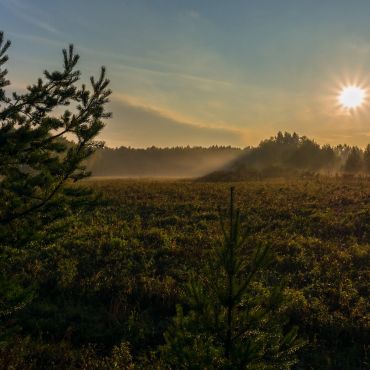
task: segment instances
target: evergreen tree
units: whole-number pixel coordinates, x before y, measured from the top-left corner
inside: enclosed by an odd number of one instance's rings
[[[69,186],[70,183],[86,177],[88,173],[83,165],[83,161],[89,157],[95,150],[104,144],[93,140],[104,126],[103,120],[111,115],[104,110],[111,91],[107,88],[109,81],[105,76],[105,70],[103,66],[98,81],[91,77],[92,92],[83,85],[79,88],[76,84],[80,77],[80,71],[75,68],[79,59],[71,44],[68,50],[63,50],[64,65],[62,71],[44,72],[44,79],[39,78],[35,84],[27,87],[27,92],[23,94],[14,93],[9,97],[6,90],[10,83],[7,78],[7,70],[3,67],[8,60],[7,51],[11,43],[5,40],[2,32],[0,32],[0,203],[0,239],[19,246],[23,241],[30,241],[30,234],[34,234],[39,229],[64,215],[79,197],[86,195],[84,191]],[[65,109],[62,114],[58,114],[62,108],[70,105],[71,110]],[[66,138],[73,141],[68,142]]]
[[[338,160],[338,157],[337,159],[334,149],[329,145],[327,144],[322,146],[320,154],[320,167],[326,169],[334,169],[335,165]]]
[[[228,225],[221,219],[221,226],[223,233],[223,240],[220,246],[214,250],[202,276],[194,276],[189,284],[185,296],[187,307],[177,306],[177,314],[172,325],[165,334],[166,343],[162,348],[162,361],[170,368],[187,369],[289,369],[296,361],[295,354],[303,344],[297,337],[297,327],[285,332],[283,319],[279,313],[279,309],[284,300],[281,287],[275,287],[266,294],[258,293],[255,288],[257,278],[270,259],[268,246],[261,246],[251,249],[246,246],[246,236],[241,236],[239,211],[234,209],[234,192],[232,187],[231,194]]]
[[[370,144],[368,144],[364,152],[364,163],[365,171],[368,173],[370,173]]]
[[[344,166],[344,169],[346,172],[355,173],[362,171],[363,169],[364,162],[363,161],[363,156],[361,150],[357,147],[352,147],[350,151],[349,152],[347,159]]]

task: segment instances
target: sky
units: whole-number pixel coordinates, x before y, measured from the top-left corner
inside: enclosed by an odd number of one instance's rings
[[[81,57],[79,66],[84,78],[98,74],[101,65],[106,66],[113,93],[108,108],[114,113],[99,137],[110,147],[128,146],[137,147],[190,145],[224,145],[241,146],[256,145],[261,140],[276,134],[279,130],[293,132],[313,138],[320,143],[336,144],[341,143],[365,146],[370,140],[370,0],[86,0],[0,0],[0,28],[12,42],[8,67],[13,90],[20,90],[36,80],[45,69],[54,70],[62,65],[61,50],[72,42]],[[369,90],[369,98],[360,109],[349,111],[338,106],[338,95],[342,87],[355,84]]]

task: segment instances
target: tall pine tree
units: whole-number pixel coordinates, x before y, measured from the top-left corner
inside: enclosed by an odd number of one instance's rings
[[[68,185],[89,175],[82,163],[98,148],[104,144],[94,140],[104,126],[103,119],[110,117],[110,113],[106,112],[105,108],[110,92],[108,88],[109,81],[105,76],[105,67],[101,69],[100,77],[96,80],[91,76],[91,92],[85,85],[77,86],[81,72],[75,68],[79,59],[71,44],[67,50],[63,50],[63,66],[61,70],[52,72],[44,71],[44,78],[39,78],[36,83],[27,87],[27,92],[23,94],[13,93],[9,95],[6,90],[10,85],[4,65],[8,60],[7,52],[10,45],[10,41],[5,41],[3,33],[0,32],[0,206],[0,240],[20,245],[23,240],[29,241],[31,233],[59,218],[67,211],[75,198],[85,194],[80,190]]]
[[[8,59],[7,52],[11,43],[4,40],[4,34],[0,31],[0,270],[0,346],[5,343],[14,330],[12,323],[12,315],[24,307],[32,298],[34,294],[32,283],[22,281],[16,274],[9,273],[13,267],[9,264],[13,252],[41,236],[41,232],[71,212],[88,199],[89,191],[70,185],[74,182],[88,176],[83,163],[103,143],[94,140],[104,125],[103,120],[111,116],[105,109],[110,93],[104,67],[97,80],[91,77],[91,91],[84,85],[77,87],[81,72],[75,68],[79,59],[71,44],[68,50],[63,50],[63,66],[61,71],[44,72],[44,77],[28,87],[24,94],[8,93],[10,82],[7,78],[7,71],[4,67]],[[4,271],[3,266],[7,267],[8,275]]]
[[[365,172],[370,173],[370,144],[368,144],[365,149],[364,154],[364,166]]]

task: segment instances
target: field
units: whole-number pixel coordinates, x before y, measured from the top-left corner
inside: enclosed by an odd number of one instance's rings
[[[40,287],[39,295],[18,319],[25,334],[29,335],[40,354],[40,367],[46,360],[45,352],[56,363],[61,362],[57,347],[72,353],[92,343],[97,352],[103,355],[120,342],[128,342],[134,360],[144,356],[163,342],[163,333],[175,312],[175,305],[181,302],[181,292],[190,271],[201,269],[211,247],[217,244],[220,234],[218,207],[226,209],[230,184],[181,181],[95,180],[84,182],[101,194],[100,204],[92,210],[72,217],[73,226],[68,235],[54,241],[54,246],[45,248],[41,257],[27,256],[26,267],[18,274],[25,274]],[[316,178],[308,180],[278,180],[235,183],[236,201],[243,214],[244,229],[248,234],[248,245],[266,243],[271,246],[273,261],[262,284],[267,285],[284,282],[289,303],[286,308],[291,323],[299,326],[301,336],[308,342],[300,353],[299,369],[365,369],[369,364],[368,340],[370,335],[369,296],[370,184],[368,179]],[[20,346],[32,346],[29,342]]]

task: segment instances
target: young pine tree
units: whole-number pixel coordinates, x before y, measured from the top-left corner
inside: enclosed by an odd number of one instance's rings
[[[185,310],[181,306],[177,306],[177,314],[172,324],[165,334],[165,344],[161,349],[162,361],[169,369],[289,369],[296,361],[296,354],[303,344],[297,337],[297,327],[285,331],[285,320],[278,311],[284,301],[281,287],[274,287],[266,294],[258,294],[254,287],[255,282],[269,262],[269,249],[265,246],[256,246],[251,249],[246,246],[246,236],[240,232],[240,212],[234,209],[234,191],[232,187],[230,201],[229,214],[227,224],[221,217],[222,241],[214,251],[202,275],[193,277],[188,285],[185,297],[187,305]]]

